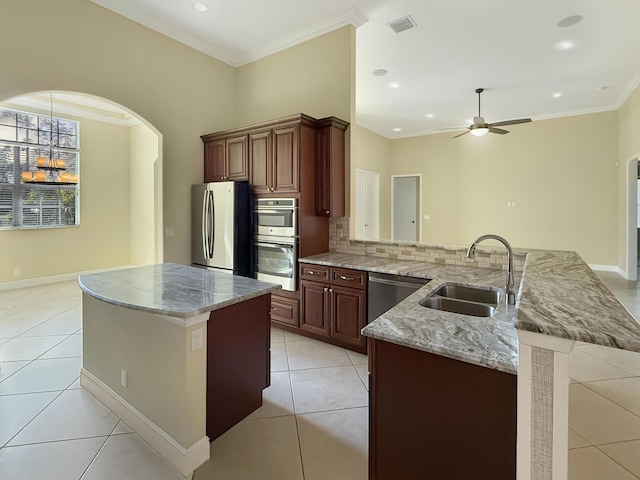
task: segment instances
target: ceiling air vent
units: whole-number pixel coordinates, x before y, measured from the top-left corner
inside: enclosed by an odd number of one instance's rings
[[[388,23],[389,26],[397,33],[405,31],[415,27],[416,23],[411,16],[406,16]]]

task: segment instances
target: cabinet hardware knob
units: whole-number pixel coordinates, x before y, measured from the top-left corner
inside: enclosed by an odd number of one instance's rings
[[[275,307],[271,307],[271,311],[275,311],[278,309]]]
[[[329,290],[330,293],[333,293],[333,289],[331,287]]]
[[[324,287],[324,292],[327,292],[329,289],[326,287]]]
[[[328,214],[331,212],[328,210],[327,209],[325,213]]]
[[[343,280],[349,281],[353,281],[354,279],[354,277],[347,277],[342,275],[339,277]]]
[[[315,272],[311,271],[306,272],[310,275],[314,275],[314,273]]]

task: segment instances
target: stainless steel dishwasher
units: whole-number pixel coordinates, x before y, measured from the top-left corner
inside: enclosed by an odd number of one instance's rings
[[[369,273],[368,278],[368,310],[367,321],[371,322],[430,281],[428,279],[411,277],[379,273]]]

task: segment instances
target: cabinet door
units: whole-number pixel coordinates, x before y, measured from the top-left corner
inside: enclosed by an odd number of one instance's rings
[[[274,191],[280,193],[295,192],[299,192],[299,176],[298,172],[299,160],[298,156],[299,126],[294,126],[286,128],[273,130],[274,145],[273,162]]]
[[[366,292],[363,290],[341,287],[332,286],[330,290],[330,300],[331,306],[330,323],[331,337],[337,340],[359,347],[364,347],[366,343],[366,338],[359,333],[365,325],[366,311]]]
[[[300,329],[325,336],[329,336],[330,328],[328,319],[329,311],[328,299],[329,297],[329,284],[319,283],[315,282],[301,281],[300,284],[303,314],[300,320]]]
[[[269,193],[272,181],[270,180],[272,175],[271,171],[272,149],[272,135],[270,130],[265,132],[253,133],[249,135],[249,154],[250,176],[250,183],[254,193]]]
[[[204,177],[204,182],[220,181],[224,179],[225,173],[225,139],[205,143],[205,154]]]
[[[316,215],[323,216],[330,216],[331,202],[331,187],[337,188],[336,186],[332,186],[330,180],[331,176],[330,163],[330,153],[329,149],[330,143],[330,127],[317,128],[315,134],[315,199]]]
[[[226,141],[226,167],[225,180],[249,180],[248,170],[247,147],[247,135],[241,135],[243,136],[228,138]]]

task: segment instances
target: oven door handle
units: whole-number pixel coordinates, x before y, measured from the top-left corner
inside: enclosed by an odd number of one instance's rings
[[[260,243],[255,243],[256,246],[264,247],[281,248],[291,249],[295,248],[295,244],[289,244],[269,243],[262,243],[258,242]]]
[[[294,213],[294,209],[263,209],[257,208],[254,211],[257,213],[282,214],[280,213]]]

